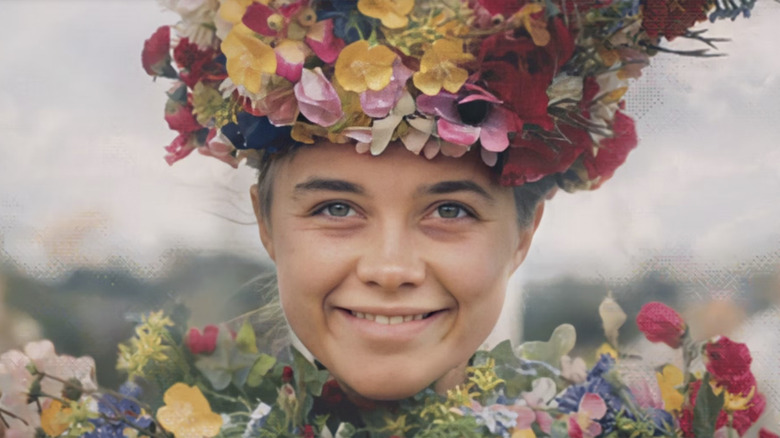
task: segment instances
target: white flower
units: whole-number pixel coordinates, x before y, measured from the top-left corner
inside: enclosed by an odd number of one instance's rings
[[[178,35],[182,38],[187,38],[192,42],[196,44],[202,49],[213,47],[216,40],[213,26],[219,5],[218,0],[159,0],[160,5],[167,9],[177,13],[182,17],[182,21],[175,26]]]

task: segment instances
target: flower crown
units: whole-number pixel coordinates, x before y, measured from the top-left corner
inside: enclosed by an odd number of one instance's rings
[[[353,143],[360,153],[381,154],[390,142],[400,140],[408,150],[431,159],[438,154],[458,157],[477,145],[484,163],[499,169],[501,184],[517,186],[552,174],[565,191],[597,188],[615,172],[638,142],[633,120],[621,111],[629,78],[637,78],[653,53],[670,50],[659,46],[660,38],[689,37],[712,46],[714,41],[688,29],[700,20],[748,15],[756,0],[435,0],[159,0],[182,17],[171,36],[171,26],[160,27],[144,45],[142,64],[150,75],[177,79],[166,105],[166,122],[180,134],[166,149],[169,165],[197,150],[236,167],[242,158],[265,158],[296,145],[311,144],[321,138],[334,143]],[[704,49],[683,54],[709,56]]]

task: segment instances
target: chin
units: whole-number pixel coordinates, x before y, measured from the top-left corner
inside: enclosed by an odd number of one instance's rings
[[[347,394],[353,397],[375,401],[387,401],[398,400],[414,396],[435,382],[439,378],[419,375],[412,375],[406,370],[396,370],[389,372],[361,372],[357,374],[353,373],[346,379],[335,377]]]

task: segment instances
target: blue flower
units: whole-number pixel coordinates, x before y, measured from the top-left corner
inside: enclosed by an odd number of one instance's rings
[[[152,418],[147,415],[141,415],[142,411],[138,404],[126,397],[137,399],[141,394],[141,390],[139,386],[131,382],[126,382],[120,389],[120,394],[125,397],[119,398],[110,395],[105,395],[98,401],[98,412],[106,418],[99,418],[91,421],[95,426],[95,430],[84,435],[85,438],[123,438],[125,428],[132,426],[143,429],[148,428],[152,422]]]
[[[514,428],[517,424],[518,413],[510,410],[506,406],[498,404],[483,407],[475,401],[471,407],[462,407],[461,410],[465,413],[473,416],[478,424],[487,427],[490,433],[495,435],[499,435],[505,438],[511,437],[510,429]]]
[[[267,117],[258,117],[246,112],[240,112],[237,117],[237,123],[228,123],[220,129],[222,133],[232,144],[237,149],[251,149],[266,150],[272,153],[278,152],[286,147],[291,145],[290,137],[292,128],[288,126],[279,127],[272,124]]]
[[[674,419],[671,413],[661,409],[649,408],[647,411],[654,426],[654,431],[653,436],[667,436],[674,430]]]
[[[605,374],[612,370],[615,364],[614,360],[611,356],[604,354],[596,364],[590,371],[585,382],[568,387],[562,395],[555,400],[558,402],[558,409],[564,413],[573,413],[578,411],[580,402],[586,393],[594,393],[599,395],[605,402],[607,406],[607,412],[604,417],[598,420],[605,434],[609,434],[614,429],[616,420],[616,414],[623,409],[623,403],[617,394],[616,388],[605,378]],[[625,415],[633,419],[630,412],[626,411]]]

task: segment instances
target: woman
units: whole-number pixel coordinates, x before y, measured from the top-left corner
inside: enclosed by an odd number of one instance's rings
[[[517,205],[512,188],[499,185],[493,172],[473,152],[462,158],[439,157],[425,161],[396,143],[378,157],[360,155],[342,145],[321,143],[274,161],[251,191],[263,244],[276,265],[282,308],[293,332],[350,394],[376,400],[398,399],[414,395],[434,382],[441,393],[464,381],[466,363],[494,327],[502,307],[508,279],[523,260],[542,215],[541,190],[517,190]]]
[[[163,26],[145,44],[142,63],[150,75],[177,78],[166,107],[166,121],[180,135],[166,148],[171,165],[196,149],[236,167],[243,158],[260,168],[259,182],[251,191],[262,244],[276,264],[281,305],[292,332],[317,360],[314,365],[294,351],[290,365],[257,352],[255,333],[246,325],[234,332],[211,326],[179,338],[173,322],[160,314],[147,315],[130,343],[120,348],[120,368],[155,381],[163,396],[159,409],[140,409],[135,388],[99,397],[100,416],[81,397],[96,393],[84,383],[71,385],[62,398],[14,386],[14,402],[34,416],[32,401],[38,402],[38,420],[47,435],[135,432],[193,437],[239,434],[246,436],[352,436],[355,426],[380,437],[428,432],[428,436],[598,436],[615,434],[710,436],[726,409],[732,426],[742,435],[762,411],[748,366],[727,406],[691,423],[693,403],[716,407],[718,397],[700,376],[677,397],[690,396],[689,404],[661,410],[651,395],[633,396],[616,376],[614,361],[604,354],[589,373],[568,355],[575,338],[569,326],[556,331],[549,342],[528,346],[519,358],[506,343],[490,352],[476,351],[496,324],[510,276],[524,260],[544,210],[543,201],[557,187],[570,191],[596,188],[609,179],[637,142],[632,120],[620,111],[628,77],[636,77],[662,37],[693,36],[687,28],[702,19],[746,14],[751,3],[689,5],[688,10],[652,0],[640,3],[463,1],[318,1],[170,0],[163,3],[183,16],[177,27]],[[656,307],[657,313],[642,320],[655,341],[690,349],[686,326],[672,310]],[[20,352],[13,364],[1,363],[33,384],[53,377],[46,368],[27,367]],[[622,312],[613,304],[604,319],[607,335],[616,338]],[[1,407],[0,417],[18,420],[20,415]],[[339,412],[344,392],[351,401],[348,410]],[[724,376],[712,371],[713,382]]]
[[[166,121],[180,134],[167,149],[170,164],[197,150],[235,166],[245,158],[260,169],[260,180],[251,192],[262,241],[277,268],[282,307],[294,334],[355,398],[386,400],[411,396],[434,382],[441,393],[463,381],[465,365],[496,323],[509,277],[524,259],[543,211],[540,201],[555,185],[568,191],[597,188],[609,179],[637,142],[632,119],[620,112],[628,78],[637,77],[660,41],[686,35],[690,26],[709,17],[733,17],[748,10],[749,4],[707,3],[706,7],[677,8],[650,0],[641,14],[638,3],[617,3],[611,7],[592,2],[561,3],[405,1],[288,1],[254,2],[226,0],[193,2],[169,1],[164,3],[183,17],[176,27],[162,27],[145,43],[143,63],[149,75],[178,78],[167,107]]]

